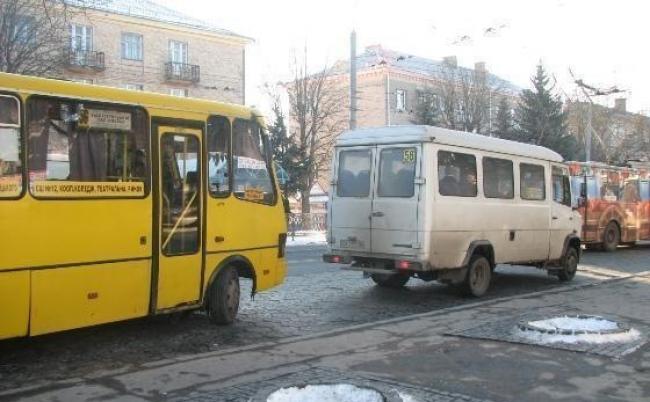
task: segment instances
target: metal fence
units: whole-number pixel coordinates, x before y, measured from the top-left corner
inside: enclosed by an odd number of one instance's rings
[[[327,228],[327,213],[293,213],[287,214],[288,222],[288,229],[290,232],[305,231],[325,231]]]

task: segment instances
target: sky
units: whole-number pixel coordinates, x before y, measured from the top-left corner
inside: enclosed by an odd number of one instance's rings
[[[209,0],[155,0],[160,3],[223,28],[254,38],[255,42],[247,47],[247,103],[265,109],[268,102],[260,89],[265,82],[274,83],[291,77],[292,61],[307,48],[309,64],[314,71],[349,56],[349,35],[352,28],[357,31],[359,53],[368,45],[379,44],[386,48],[437,60],[455,54],[460,65],[472,67],[475,62],[485,61],[489,71],[526,89],[540,61],[556,81],[558,93],[572,98],[577,90],[569,71],[588,84],[605,88],[615,86],[626,91],[622,97],[628,98],[628,110],[650,114],[650,53],[647,43],[650,37],[649,3],[643,1],[531,0],[451,0],[445,1],[387,0],[239,0],[232,2]],[[599,103],[613,106],[614,96],[597,99]]]

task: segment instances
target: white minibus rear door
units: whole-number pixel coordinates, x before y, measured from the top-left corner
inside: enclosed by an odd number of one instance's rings
[[[421,247],[418,237],[418,203],[420,196],[420,186],[424,181],[420,178],[422,145],[408,144],[403,145],[393,145],[379,146],[376,151],[374,197],[372,205],[371,220],[371,241],[373,253],[411,256],[417,254]]]
[[[371,224],[370,217],[372,201],[371,183],[373,182],[373,167],[375,155],[375,147],[350,147],[338,148],[335,153],[335,162],[334,177],[332,182],[330,215],[330,242],[332,249],[351,251],[370,252],[371,248],[371,241],[370,234]]]

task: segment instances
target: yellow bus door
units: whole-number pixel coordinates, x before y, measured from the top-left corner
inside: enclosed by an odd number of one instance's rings
[[[158,126],[159,149],[158,158],[158,189],[157,193],[158,213],[158,257],[157,272],[154,290],[155,291],[154,306],[157,311],[185,306],[197,303],[200,299],[202,267],[202,225],[203,207],[202,182],[202,130],[182,127]]]

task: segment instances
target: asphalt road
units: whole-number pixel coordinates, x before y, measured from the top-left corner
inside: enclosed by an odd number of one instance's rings
[[[284,285],[256,296],[255,300],[243,299],[237,322],[227,327],[213,327],[202,314],[196,313],[184,318],[172,317],[154,317],[26,339],[0,341],[0,390],[30,385],[42,385],[51,381],[90,375],[116,369],[129,370],[157,360],[187,356],[194,354],[335,329],[347,326],[429,311],[470,302],[474,300],[461,297],[455,289],[433,282],[428,283],[412,279],[403,290],[380,289],[358,272],[341,271],[337,265],[321,263],[320,256],[326,249],[316,246],[293,247],[288,250],[289,271]],[[572,283],[587,283],[626,273],[640,272],[650,269],[650,245],[645,244],[631,249],[620,249],[615,253],[585,252],[579,274]],[[501,297],[566,286],[544,272],[533,268],[499,266],[487,298]],[[250,284],[242,282],[242,294],[247,294]]]

